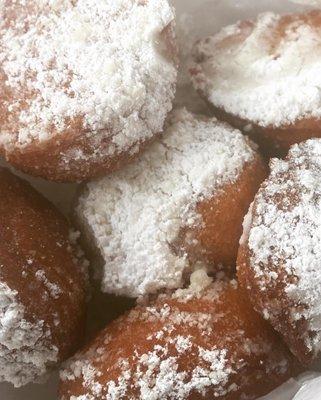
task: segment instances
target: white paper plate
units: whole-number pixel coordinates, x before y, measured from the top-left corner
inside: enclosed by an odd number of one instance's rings
[[[181,57],[182,61],[179,93],[184,93],[184,96],[178,96],[178,103],[183,105],[183,99],[189,98],[188,104],[198,112],[204,107],[202,103],[188,85],[188,80],[184,72],[184,66],[192,44],[197,38],[214,33],[223,26],[244,18],[255,17],[259,12],[268,11],[287,12],[304,8],[309,3],[320,4],[321,0],[292,0],[297,3],[301,3],[306,5],[295,4],[285,0],[173,0],[177,10],[179,42],[181,49]],[[315,374],[309,375],[304,374],[301,381],[292,380],[266,397],[261,400],[321,400],[321,378]],[[14,389],[9,385],[0,383],[0,400],[57,400],[57,377],[54,373],[46,384],[29,385],[21,389]],[[61,209],[64,213],[68,213],[71,206],[71,201],[76,189],[76,185],[58,185],[27,177],[36,188],[41,191]]]

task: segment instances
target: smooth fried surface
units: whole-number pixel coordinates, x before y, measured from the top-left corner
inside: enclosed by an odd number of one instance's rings
[[[173,296],[161,296],[153,305],[137,307],[127,315],[117,320],[104,330],[86,349],[67,364],[61,375],[60,398],[65,400],[72,396],[76,399],[83,395],[90,399],[116,398],[121,399],[171,399],[194,400],[214,398],[228,400],[238,400],[243,396],[249,399],[254,399],[268,392],[299,371],[297,363],[267,323],[251,310],[248,300],[235,283],[229,284],[217,283],[210,286],[201,293],[194,292],[190,289],[177,291]]]
[[[203,223],[200,227],[196,227],[189,229],[182,229],[179,240],[181,249],[187,252],[189,259],[193,262],[201,261],[208,265],[219,267],[221,265],[227,272],[230,267],[232,271],[236,261],[240,238],[242,233],[242,223],[245,215],[260,185],[267,175],[267,166],[258,154],[253,161],[245,166],[244,169],[235,183],[226,185],[223,191],[219,195],[201,202],[197,206],[197,211],[202,217]]]

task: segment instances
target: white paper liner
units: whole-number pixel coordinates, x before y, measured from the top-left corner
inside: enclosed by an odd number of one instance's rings
[[[320,399],[321,395],[321,377],[320,377],[309,380],[305,383],[297,393],[295,397],[294,396],[294,400],[315,400]]]
[[[321,0],[289,0],[292,1],[294,3],[305,5],[311,6],[314,7],[320,7],[321,5]]]

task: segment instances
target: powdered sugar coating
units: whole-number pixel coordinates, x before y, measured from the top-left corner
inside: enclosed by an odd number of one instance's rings
[[[101,157],[100,150],[112,155],[131,149],[132,153],[138,150],[135,145],[148,139],[162,130],[165,117],[170,110],[176,82],[176,67],[173,61],[163,55],[161,33],[174,21],[174,12],[167,0],[150,0],[146,2],[137,0],[97,0],[58,0],[20,1],[5,1],[1,2],[0,43],[1,76],[4,85],[1,108],[7,112],[1,124],[0,141],[7,151],[26,146],[36,141],[46,141],[70,131],[75,130],[88,138],[96,149],[96,156]],[[86,158],[82,148],[73,148],[64,154],[64,161],[68,163],[68,157],[80,159]],[[110,146],[100,147],[102,140],[110,140]]]
[[[60,375],[61,379],[61,399],[99,399],[120,400],[124,399],[157,400],[179,400],[216,398],[223,399],[250,398],[267,393],[269,389],[264,389],[266,377],[273,382],[276,373],[281,381],[285,379],[291,369],[291,358],[283,346],[275,343],[274,332],[271,336],[264,330],[266,326],[263,321],[262,329],[256,331],[252,328],[262,321],[254,312],[251,322],[246,321],[246,315],[252,314],[249,308],[243,315],[244,309],[238,305],[234,306],[238,299],[236,282],[226,283],[211,283],[191,297],[191,289],[186,289],[186,299],[181,289],[178,296],[162,295],[156,303],[136,308],[126,316],[118,320],[100,334],[87,350],[79,354],[66,364]],[[261,387],[253,391],[259,379]],[[241,296],[238,301],[246,307]],[[270,383],[270,389],[276,383]]]
[[[163,288],[176,288],[182,286],[185,272],[191,268],[186,254],[176,254],[173,247],[181,229],[185,226],[197,226],[203,222],[195,209],[197,202],[219,194],[226,184],[235,182],[246,164],[252,161],[256,154],[249,141],[238,132],[214,119],[209,120],[196,117],[185,110],[179,110],[172,114],[168,128],[163,137],[159,140],[134,163],[119,172],[95,182],[89,183],[79,199],[77,213],[83,231],[87,233],[89,242],[94,243],[103,258],[102,287],[103,291],[135,297],[149,293],[154,293]]]
[[[191,68],[193,84],[215,107],[223,109],[228,113],[263,127],[281,127],[293,124],[298,120],[305,118],[320,118],[321,112],[320,86],[321,82],[320,43],[320,11],[315,11],[308,14],[296,15],[285,17],[271,12],[260,14],[254,22],[250,21],[242,22],[227,27],[217,34],[202,40],[196,44],[194,52],[194,63]]]
[[[32,322],[26,318],[24,306],[19,301],[17,292],[10,289],[7,284],[0,282],[0,381],[10,382],[17,387],[33,382],[43,375],[47,370],[48,365],[56,363],[58,358],[58,348],[52,344],[52,340],[50,328],[41,320]]]
[[[321,246],[321,140],[315,139],[292,147],[286,160],[273,160],[271,164],[271,174],[257,195],[254,204],[251,224],[251,228],[247,235],[247,242],[250,252],[250,267],[255,273],[256,284],[263,293],[282,284],[282,297],[288,300],[289,309],[280,309],[275,299],[271,298],[265,302],[266,309],[265,318],[273,320],[281,315],[290,320],[291,326],[295,326],[303,320],[306,324],[304,331],[296,334],[298,340],[303,340],[312,357],[316,357],[321,351],[321,314],[320,310],[321,290],[321,273],[320,268]],[[287,332],[281,332],[286,336]]]

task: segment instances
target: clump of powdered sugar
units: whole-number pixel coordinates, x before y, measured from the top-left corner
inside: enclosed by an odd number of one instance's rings
[[[19,0],[0,8],[0,47],[1,73],[5,78],[6,98],[3,105],[8,111],[7,121],[1,125],[1,142],[6,146],[23,146],[37,140],[48,140],[55,134],[63,133],[69,126],[70,122],[80,118],[83,131],[97,146],[98,151],[102,135],[112,141],[106,152],[113,153],[130,149],[136,144],[147,139],[162,130],[165,117],[171,108],[171,103],[174,96],[177,71],[173,61],[163,55],[163,32],[174,21],[174,12],[167,0],[150,0],[146,2],[134,0],[91,0],[33,1],[27,2]],[[86,157],[81,148],[71,150],[70,157],[79,158]],[[9,19],[14,13],[15,17],[13,22]]]
[[[49,295],[54,299],[58,299],[61,296],[62,292],[61,288],[57,284],[52,282],[48,279],[44,270],[38,270],[37,272],[36,270],[35,276],[39,281],[43,283],[48,291]]]
[[[183,226],[194,226],[202,223],[201,218],[196,212],[195,207],[198,201],[217,195],[225,184],[235,182],[243,170],[245,164],[253,160],[255,151],[247,140],[239,132],[216,120],[198,118],[184,110],[174,112],[163,138],[159,140],[134,163],[117,173],[89,184],[79,200],[77,211],[79,221],[90,240],[99,250],[105,264],[102,273],[102,291],[134,297],[155,292],[163,288],[177,288],[183,284],[183,276],[189,266],[186,254],[178,255],[173,251],[173,244]]]
[[[48,365],[57,362],[58,354],[58,349],[51,344],[51,334],[49,329],[43,321],[30,322],[25,319],[25,308],[18,300],[16,291],[11,290],[5,283],[0,282],[0,381],[4,381],[12,383],[15,387],[19,387],[28,383],[33,382],[46,373]]]
[[[288,157],[285,161],[275,159],[271,164],[271,176],[259,192],[255,200],[255,208],[251,228],[248,239],[248,245],[251,252],[250,265],[263,289],[272,282],[284,281],[284,272],[288,278],[284,294],[295,304],[289,312],[293,322],[303,319],[308,322],[308,331],[305,338],[307,347],[316,355],[321,351],[321,312],[320,308],[321,292],[321,272],[320,268],[321,250],[321,140],[315,139],[292,147]],[[273,310],[277,314],[283,310]],[[272,302],[269,306],[273,307]]]
[[[173,297],[185,302],[193,298],[197,298],[204,297],[204,290],[210,286],[213,282],[213,278],[209,277],[205,269],[198,269],[191,274],[190,279],[190,284],[188,288],[181,289],[177,289],[173,295]],[[215,291],[218,292],[218,290]]]
[[[194,61],[191,67],[191,75],[195,88],[201,91],[215,107],[222,108],[227,112],[264,127],[270,126],[279,127],[293,123],[299,119],[312,117],[319,118],[321,114],[321,100],[320,96],[321,76],[320,48],[321,40],[321,28],[314,20],[314,26],[308,24],[302,16],[295,17],[285,26],[284,37],[279,37],[281,28],[284,21],[280,15],[270,12],[259,15],[255,22],[241,23],[224,28],[220,33],[202,40],[196,45],[194,53]]]

